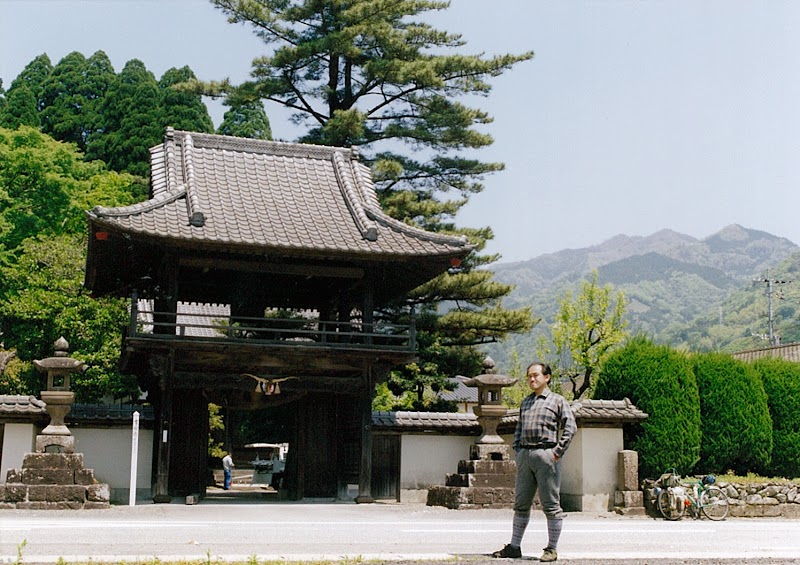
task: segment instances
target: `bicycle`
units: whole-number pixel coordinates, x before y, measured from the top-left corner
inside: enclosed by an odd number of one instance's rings
[[[698,519],[703,515],[711,520],[718,521],[723,520],[728,516],[730,503],[727,495],[722,489],[715,485],[716,480],[714,475],[706,475],[701,480],[687,484],[680,482],[680,477],[673,473],[669,473],[661,476],[666,485],[657,493],[657,507],[664,518],[668,520],[680,520],[687,509],[694,519]]]

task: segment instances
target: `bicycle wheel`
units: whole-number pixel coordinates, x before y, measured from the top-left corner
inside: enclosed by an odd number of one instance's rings
[[[684,505],[680,503],[681,501],[676,497],[671,488],[662,489],[657,498],[657,505],[660,512],[666,520],[680,520],[683,514],[684,509]]]
[[[699,498],[699,505],[702,512],[705,516],[712,520],[718,521],[726,518],[729,511],[729,499],[725,492],[716,486],[711,486],[701,492]]]

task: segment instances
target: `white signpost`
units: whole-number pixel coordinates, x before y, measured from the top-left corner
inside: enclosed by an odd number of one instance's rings
[[[137,474],[138,452],[139,430],[139,411],[133,411],[132,437],[131,460],[130,491],[129,498],[129,506],[135,506],[136,496]]]

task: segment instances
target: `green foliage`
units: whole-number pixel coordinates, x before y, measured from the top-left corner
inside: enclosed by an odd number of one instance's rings
[[[770,469],[771,473],[788,478],[800,478],[800,412],[797,408],[800,402],[800,367],[797,363],[781,359],[768,359],[764,358],[753,363],[754,370],[760,375],[766,394],[773,426],[772,431],[773,440],[772,459]]]
[[[114,78],[113,68],[105,53],[98,51],[87,60],[80,52],[73,52],[64,57],[52,70],[42,84],[41,103],[41,122],[43,131],[51,135],[56,139],[74,143],[82,150],[86,150],[89,138],[100,122],[98,107]]]
[[[502,388],[503,402],[510,408],[519,408],[524,398],[531,392],[525,373],[525,368],[522,364],[516,351],[512,351],[511,356],[511,362],[509,368],[503,373],[507,376],[518,379],[516,383],[508,387]],[[551,378],[551,384],[555,379]]]
[[[157,144],[163,139],[164,125],[161,119],[163,115],[161,108],[161,92],[154,76],[141,61],[135,59],[128,62],[109,87],[100,107],[101,120],[103,135],[95,137],[89,141],[87,152],[88,158],[104,160],[113,170],[125,171],[142,176],[149,174],[149,148]]]
[[[0,250],[13,251],[25,238],[83,232],[85,228],[84,211],[95,204],[113,205],[129,204],[143,195],[144,185],[131,176],[105,172],[101,163],[86,163],[74,146],[58,142],[30,127],[22,127],[17,130],[0,129]]]
[[[272,140],[271,125],[260,100],[253,101],[236,104],[229,100],[225,102],[230,108],[224,114],[222,122],[217,130],[217,134],[255,139]]]
[[[224,438],[225,424],[224,419],[220,412],[221,407],[213,403],[208,403],[209,417],[208,453],[209,457],[222,458],[226,453],[224,446]],[[220,439],[220,435],[224,436]]]
[[[170,126],[176,129],[196,132],[213,133],[213,124],[206,108],[202,101],[201,97],[197,94],[173,88],[173,86],[196,78],[194,73],[187,65],[179,69],[173,68],[166,71],[159,82],[159,86],[162,92],[161,106],[163,113],[159,123],[165,126]]]
[[[738,474],[744,474],[751,470],[762,474],[768,471],[772,450],[772,423],[769,412],[766,393],[757,373],[751,366],[739,361],[724,353],[704,353],[693,356],[693,366],[700,397],[702,441],[700,462],[697,469],[702,472],[720,473],[730,470]]]
[[[690,361],[687,356],[666,346],[657,345],[645,337],[634,337],[623,347],[611,354],[601,370],[593,398],[619,400],[628,398],[639,408],[650,415],[641,425],[633,426],[625,431],[625,448],[638,450],[640,478],[657,477],[668,468],[676,468],[680,474],[691,474],[699,458],[701,443],[700,403],[697,383]]]
[[[0,326],[6,346],[14,348],[20,359],[27,360],[41,359],[53,355],[53,343],[63,335],[70,344],[70,355],[87,363],[90,368],[86,373],[73,376],[72,388],[80,402],[95,402],[107,394],[119,397],[134,395],[137,389],[135,382],[131,377],[119,374],[117,367],[121,331],[127,321],[126,303],[118,299],[93,299],[83,289],[83,269],[85,262],[85,242],[81,237],[62,235],[46,238],[25,240],[20,248],[17,260],[4,268],[0,274],[3,285],[0,301]],[[28,383],[35,382],[35,377],[29,373],[20,375],[20,379]]]
[[[34,94],[27,85],[23,85],[10,91],[5,98],[5,103],[0,113],[0,127],[4,127],[14,129],[22,125],[39,127],[39,116],[37,108],[37,100]]]
[[[598,272],[594,271],[582,284],[580,293],[575,299],[568,289],[560,303],[560,308],[552,329],[552,336],[555,352],[559,360],[558,367],[560,376],[570,379],[572,398],[578,399],[591,390],[594,384],[592,378],[612,352],[626,339],[625,298],[622,292],[617,292],[612,303],[612,287],[608,284],[601,287],[598,282]]]
[[[30,364],[32,360],[52,356],[54,342],[63,335],[70,344],[70,354],[90,365],[87,372],[72,379],[73,389],[81,401],[94,401],[105,395],[128,396],[136,393],[136,384],[131,376],[119,374],[117,367],[121,329],[127,321],[126,305],[120,300],[92,299],[83,288],[85,257],[85,231],[84,210],[98,204],[116,206],[131,203],[142,196],[143,185],[131,176],[105,172],[102,163],[85,163],[74,146],[56,141],[32,128],[23,126],[16,130],[0,129],[0,252],[0,329],[5,347],[15,352],[17,358],[7,365],[1,384],[0,393],[37,393],[41,379]]]

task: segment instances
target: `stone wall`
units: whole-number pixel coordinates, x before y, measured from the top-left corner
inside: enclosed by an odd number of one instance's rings
[[[730,517],[773,517],[800,518],[800,496],[798,492],[800,484],[796,483],[729,483],[720,481],[716,483],[728,496],[730,503]],[[645,480],[642,486],[644,492],[645,506],[650,515],[661,517],[655,505],[654,486],[654,480]]]

